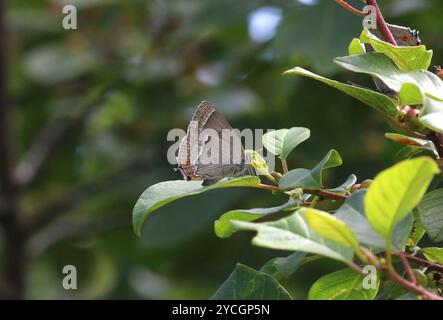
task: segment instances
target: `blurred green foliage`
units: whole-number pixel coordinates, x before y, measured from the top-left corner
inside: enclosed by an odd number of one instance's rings
[[[370,78],[345,72],[332,62],[333,57],[346,55],[349,42],[361,33],[361,20],[331,1],[261,0],[240,1],[232,0],[126,0],[59,0],[31,1],[9,0],[7,14],[10,36],[7,40],[9,63],[9,89],[13,104],[14,151],[17,162],[39,141],[48,146],[52,136],[57,139],[39,173],[25,191],[22,205],[29,220],[52,209],[55,213],[35,230],[28,242],[27,281],[26,298],[209,298],[239,262],[257,269],[272,256],[271,250],[249,247],[250,235],[240,234],[226,240],[218,239],[213,232],[213,223],[222,213],[234,208],[267,207],[281,204],[282,200],[263,191],[225,190],[207,193],[171,204],[154,213],[139,239],[132,233],[131,214],[133,204],[145,188],[157,182],[182,178],[166,161],[166,151],[171,143],[166,141],[167,132],[173,128],[185,128],[195,106],[203,99],[214,102],[236,128],[273,128],[308,127],[312,138],[288,158],[289,166],[310,167],[331,148],[339,150],[345,165],[326,179],[340,183],[353,171],[361,181],[392,164],[400,147],[383,138],[388,127],[381,116],[357,101],[310,79],[282,76],[282,72],[298,65],[338,80],[359,83],[372,87]],[[422,41],[434,52],[433,64],[443,62],[443,44],[441,40],[443,3],[439,0],[383,1],[383,10],[389,22],[420,29]],[[321,260],[310,264],[284,283],[295,297],[304,298],[308,288],[320,275],[342,268],[339,263]],[[79,278],[78,291],[66,291],[61,286],[63,265],[76,265]],[[78,7],[78,30],[64,30],[62,8],[67,2]],[[0,262],[4,262],[4,247],[0,245]],[[272,24],[279,25],[274,35]],[[360,1],[349,1],[359,7]]]

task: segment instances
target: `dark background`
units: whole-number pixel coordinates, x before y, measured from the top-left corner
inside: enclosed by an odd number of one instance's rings
[[[258,190],[223,190],[185,199],[162,208],[147,221],[141,239],[134,236],[131,226],[131,210],[139,195],[149,186],[161,181],[182,178],[166,161],[167,133],[172,128],[185,128],[196,105],[203,99],[214,102],[236,128],[282,128],[302,125],[311,129],[311,139],[295,150],[288,160],[290,167],[313,167],[329,149],[336,148],[344,158],[344,166],[329,173],[327,183],[342,182],[352,172],[362,181],[394,163],[400,147],[385,139],[384,133],[391,130],[381,116],[352,98],[310,79],[281,75],[284,70],[299,66],[341,81],[349,81],[371,86],[370,78],[341,70],[332,61],[333,57],[346,55],[349,42],[361,32],[361,18],[346,11],[330,0],[305,1],[171,0],[110,0],[32,1],[2,0],[7,36],[1,36],[3,61],[1,101],[1,186],[0,209],[3,227],[0,231],[0,297],[23,297],[31,299],[78,298],[207,299],[217,289],[239,261],[257,269],[273,256],[283,256],[287,253],[250,246],[250,234],[238,234],[222,241],[213,234],[213,221],[222,213],[235,208],[267,207],[282,204],[283,199]],[[443,2],[438,0],[379,1],[388,22],[419,28],[423,43],[434,50],[433,64],[443,63]],[[305,298],[308,286],[322,274],[343,267],[337,263],[323,259],[305,266],[284,284],[296,298]],[[61,284],[65,264],[77,266],[79,282],[77,291],[65,291]],[[78,30],[64,30],[62,8],[67,3],[76,5],[78,10]],[[360,8],[362,1],[348,1]]]

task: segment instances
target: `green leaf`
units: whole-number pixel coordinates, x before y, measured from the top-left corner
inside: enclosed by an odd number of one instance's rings
[[[372,300],[376,297],[380,283],[377,276],[376,289],[366,289],[363,287],[365,275],[360,274],[351,269],[344,269],[326,275],[317,280],[311,287],[309,291],[308,298],[310,300]]]
[[[423,103],[423,102],[424,97],[420,87],[413,83],[409,83],[405,82],[407,83],[403,83],[400,89],[399,95],[400,99],[400,102],[405,105],[418,105]]]
[[[427,247],[429,248],[424,248],[420,250],[420,254],[421,252],[429,261],[437,263],[441,265],[443,265],[443,248],[433,247]]]
[[[437,189],[425,195],[422,200],[419,204],[417,208],[420,216],[421,221],[428,235],[432,241],[436,242],[443,241],[443,189]]]
[[[344,204],[339,208],[334,216],[343,221],[352,230],[359,242],[375,251],[380,252],[386,248],[386,240],[377,233],[368,222],[366,218],[364,201],[367,191],[368,190],[359,190],[348,197]],[[407,241],[412,228],[412,217],[409,215],[404,218],[395,226],[392,240],[393,248],[396,252],[402,250]]]
[[[253,176],[246,176],[244,177],[229,179],[224,179],[219,182],[208,187],[202,187],[201,181],[183,181],[185,180],[168,181],[162,182],[154,185],[145,190],[136,203],[133,210],[133,228],[136,235],[140,235],[142,225],[152,212],[169,203],[184,197],[199,194],[214,189],[236,187],[251,187],[260,183],[260,178]]]
[[[404,71],[427,70],[430,66],[433,54],[432,50],[426,50],[425,45],[413,46],[395,46],[387,42],[381,40],[371,33],[366,29],[364,29],[360,37],[361,42],[370,44],[376,52],[379,52],[384,54],[394,61],[400,70]]]
[[[312,208],[305,208],[305,215],[307,218],[310,227],[314,230],[321,236],[327,239],[352,248],[356,252],[360,252],[358,241],[352,231],[344,222],[337,218],[326,212],[322,211]]]
[[[361,41],[357,38],[354,38],[351,42],[348,48],[349,55],[352,55],[365,54],[366,52],[365,48]]]
[[[420,218],[419,213],[417,209],[414,209],[413,214],[413,228],[409,238],[409,245],[412,246],[417,246],[417,245],[426,232]]]
[[[300,75],[308,77],[317,80],[337,89],[349,95],[373,108],[384,115],[389,119],[396,119],[398,112],[396,105],[396,101],[383,94],[377,92],[372,90],[360,87],[342,83],[315,74],[302,68],[296,67],[292,69],[285,72],[284,74],[296,75]]]
[[[382,172],[376,177],[369,189],[365,199],[365,205],[367,218],[374,229],[388,240],[392,239],[392,231],[395,225],[402,219],[411,212],[413,208],[417,205],[425,193],[435,174],[439,172],[437,165],[433,160],[427,157],[421,157],[415,159],[405,160]]]
[[[385,136],[389,139],[398,143],[425,150],[429,151],[436,155],[438,155],[437,151],[433,142],[429,140],[426,140],[413,137],[406,136],[401,134],[393,133],[386,133]]]
[[[300,127],[295,127],[290,129],[282,129],[274,131],[269,132],[264,135],[262,140],[263,144],[267,150],[285,160],[292,150],[296,147],[301,143],[306,140],[310,137],[310,130],[306,128]]]
[[[283,190],[291,189],[295,188],[314,189],[319,189],[323,187],[322,177],[323,171],[329,168],[340,166],[342,164],[342,160],[339,154],[336,150],[330,150],[327,154],[312,170],[302,169],[298,169],[292,170],[287,173],[280,179],[279,183],[279,187]]]
[[[424,99],[423,104],[423,108],[419,115],[419,119],[422,124],[428,128],[439,133],[443,133],[443,101],[440,100],[440,98],[436,98],[427,94]]]
[[[280,206],[269,208],[245,209],[239,209],[230,211],[223,214],[214,224],[215,228],[215,232],[218,237],[223,238],[230,237],[235,230],[230,222],[232,220],[245,221],[249,222],[254,221],[263,217],[267,215],[279,212],[291,207],[295,205],[296,201],[291,198],[288,202]]]
[[[337,58],[334,61],[346,69],[356,72],[368,74],[380,79],[390,88],[396,92],[402,93],[399,97],[403,99],[402,104],[409,104],[406,102],[419,103],[424,105],[419,117],[420,122],[428,128],[439,132],[443,132],[443,82],[437,75],[425,70],[420,70],[405,72],[401,71],[387,56],[379,53],[369,53],[369,54],[349,56]]]
[[[253,269],[247,266],[241,264],[237,264],[234,270],[228,278],[214,294],[211,298],[211,300],[292,300],[290,294],[271,276],[265,273]]]
[[[419,115],[419,119],[422,124],[431,129],[439,132],[443,132],[443,103],[441,95],[438,97],[433,96],[432,93],[424,92],[425,88],[421,88],[419,85],[412,83],[403,83],[400,92],[400,100],[402,104],[407,105],[422,104],[423,106],[421,111]],[[438,85],[438,90],[443,88],[443,86]],[[436,78],[434,82],[437,82]]]
[[[353,256],[353,252],[350,248],[328,240],[322,237],[309,227],[304,214],[306,208],[302,208],[293,214],[289,216],[273,222],[254,223],[239,221],[230,221],[236,230],[241,230],[258,231],[257,235],[253,238],[252,243],[258,246],[275,249],[293,251],[298,251],[317,254],[334,259],[346,262],[352,261]]]
[[[327,189],[327,191],[335,193],[341,193],[343,194],[349,191],[353,185],[357,182],[357,177],[353,174],[351,174],[343,184],[338,187],[330,189]]]
[[[334,61],[341,66],[346,69],[354,72],[367,74],[378,78],[387,84],[389,88],[397,92],[400,92],[402,85],[405,83],[416,85],[421,89],[421,91],[434,97],[442,99],[443,91],[443,81],[436,75],[431,72],[424,70],[409,71],[407,72],[402,71],[385,55],[378,53],[367,53],[369,54],[348,56],[335,58]]]
[[[274,258],[267,262],[260,270],[261,272],[266,273],[272,276],[276,279],[288,278],[291,275],[301,266],[306,256],[306,253],[300,252],[296,252],[286,257],[282,257]]]

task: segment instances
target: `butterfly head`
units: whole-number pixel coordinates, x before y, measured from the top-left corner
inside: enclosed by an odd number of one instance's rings
[[[406,27],[394,25],[388,25],[390,30],[392,33],[399,46],[415,46],[420,45],[421,41],[419,35],[419,31]]]

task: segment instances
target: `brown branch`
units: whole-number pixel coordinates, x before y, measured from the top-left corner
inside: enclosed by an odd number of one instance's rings
[[[254,187],[259,189],[271,191],[282,191],[282,190],[275,186],[274,186],[260,183],[254,186]]]
[[[416,263],[429,269],[430,270],[437,271],[443,273],[443,265],[438,264],[421,258],[417,257],[413,255],[404,254],[405,257],[410,260]]]
[[[314,195],[324,198],[332,200],[345,201],[347,198],[347,196],[338,194],[324,190],[320,189],[318,190],[304,189],[303,188],[304,192]]]
[[[393,280],[406,289],[422,297],[427,300],[443,300],[441,296],[435,294],[429,291],[425,288],[417,284],[411,283],[413,282],[408,281],[399,275],[392,267],[388,267],[387,270],[388,275],[390,276],[392,280]]]
[[[413,284],[417,285],[418,283],[411,267],[404,253],[400,252],[399,255],[400,258],[406,271],[406,273],[409,279]]]
[[[320,189],[316,190],[312,189],[303,189],[303,191],[309,194],[332,200],[345,201],[347,198],[347,196],[338,194],[324,190]],[[285,190],[283,190],[276,186],[267,185],[265,184],[260,183],[256,185],[253,187],[260,189],[272,191],[288,191],[291,189]]]
[[[397,43],[393,35],[388,27],[381,11],[378,5],[377,0],[366,0],[367,4],[375,7],[376,13],[377,23],[377,27],[384,39],[386,41],[396,46],[397,46]]]

